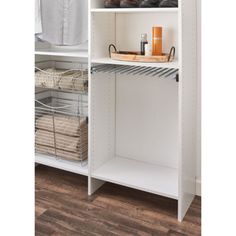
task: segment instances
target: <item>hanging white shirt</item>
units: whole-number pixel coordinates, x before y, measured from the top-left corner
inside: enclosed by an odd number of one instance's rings
[[[83,43],[88,40],[88,1],[84,0],[41,0],[42,22],[42,33],[39,37],[43,40],[55,45],[78,45]]]
[[[35,34],[36,34],[42,33],[42,29],[41,14],[41,7],[40,0],[35,0]]]

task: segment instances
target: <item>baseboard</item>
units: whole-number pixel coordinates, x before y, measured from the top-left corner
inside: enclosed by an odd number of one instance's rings
[[[197,179],[196,180],[196,195],[201,196],[201,180]]]

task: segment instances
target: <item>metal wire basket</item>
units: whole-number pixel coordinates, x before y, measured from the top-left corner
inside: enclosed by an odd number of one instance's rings
[[[55,89],[77,91],[83,92],[87,92],[88,88],[88,70],[86,69],[63,69],[52,67],[43,69],[38,67],[35,67],[35,86],[38,87]]]
[[[53,156],[59,159],[64,159],[64,160],[80,162],[86,160],[88,155],[88,120],[83,111],[86,110],[87,102],[82,100],[82,95],[70,95],[69,99],[68,94],[64,93],[60,94],[50,92],[50,95],[40,100],[35,100],[35,151],[38,153]]]

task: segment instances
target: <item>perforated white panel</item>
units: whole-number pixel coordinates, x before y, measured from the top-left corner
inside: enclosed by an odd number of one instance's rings
[[[91,82],[91,109],[90,107],[91,115],[90,119],[91,149],[90,155],[91,161],[91,170],[92,172],[99,167],[108,160],[114,157],[114,142],[115,134],[114,136],[115,128],[115,81],[114,76],[110,75],[105,75],[97,73],[92,75]]]

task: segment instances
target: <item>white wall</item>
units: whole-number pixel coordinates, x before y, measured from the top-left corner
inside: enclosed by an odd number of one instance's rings
[[[197,194],[200,195],[201,193],[201,149],[201,0],[197,0],[197,14],[198,20],[197,18],[198,26],[197,24],[198,36],[198,40],[197,44],[198,50],[197,49],[198,55],[197,54],[198,57],[198,106],[197,129],[198,130],[197,135],[197,179]]]

